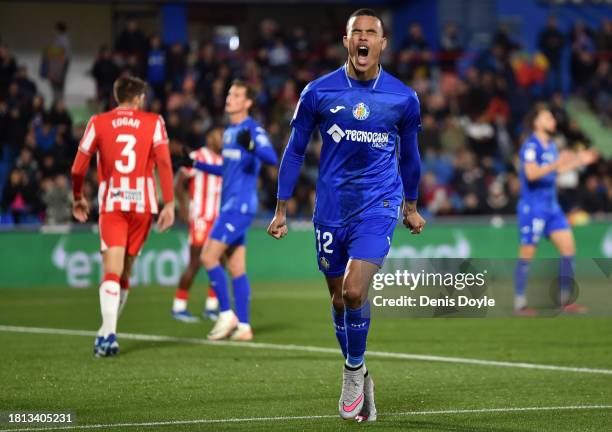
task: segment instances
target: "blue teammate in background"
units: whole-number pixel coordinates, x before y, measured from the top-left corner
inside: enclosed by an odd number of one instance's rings
[[[221,210],[202,252],[202,261],[219,301],[219,317],[214,327],[207,336],[211,340],[219,340],[229,337],[233,340],[244,341],[253,339],[253,334],[249,320],[250,286],[246,273],[246,232],[254,217],[258,207],[257,184],[261,163],[273,165],[277,163],[277,156],[264,129],[247,114],[255,98],[247,84],[239,80],[235,80],[229,90],[226,100],[225,112],[229,115],[230,124],[224,132],[223,165],[212,165],[200,162],[193,163],[195,168],[214,174],[222,176]],[[231,308],[225,273],[220,260],[225,254],[227,258],[227,267],[232,279],[236,314]]]
[[[533,132],[519,150],[521,190],[517,208],[520,239],[519,260],[516,268],[515,283],[515,311],[517,315],[530,316],[537,315],[535,309],[527,307],[526,288],[530,261],[535,255],[537,246],[542,236],[549,237],[561,255],[559,266],[559,292],[558,305],[564,311],[570,313],[584,313],[586,309],[572,301],[571,296],[574,274],[575,241],[567,220],[558,202],[556,186],[557,174],[573,170],[592,163],[598,159],[598,153],[592,150],[582,150],[578,152],[566,151],[559,153],[552,137],[556,129],[556,120],[546,105],[537,105],[527,117],[527,127]]]
[[[421,169],[417,138],[420,127],[419,101],[414,91],[383,70],[379,61],[381,53],[387,44],[381,19],[371,9],[360,9],[350,16],[343,42],[348,51],[348,60],[341,68],[308,84],[302,93],[291,124],[292,130],[279,170],[278,202],[275,215],[267,232],[278,240],[287,234],[286,213],[287,201],[292,195],[312,132],[317,124],[323,140],[316,194],[316,206],[313,219],[315,230],[318,265],[325,276],[332,301],[332,311],[336,334],[345,362],[343,369],[343,384],[339,404],[341,418],[371,421],[376,419],[373,382],[364,365],[364,357],[370,321],[370,304],[367,298],[368,288],[389,250],[395,226],[402,210],[404,223],[415,235],[422,231],[426,221],[417,213],[416,202]]]

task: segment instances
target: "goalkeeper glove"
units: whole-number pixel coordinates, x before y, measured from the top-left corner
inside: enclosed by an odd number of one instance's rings
[[[252,139],[251,134],[249,130],[245,128],[246,129],[243,129],[237,134],[236,139],[237,143],[241,146],[246,150],[252,153],[255,149],[255,144],[253,140]]]

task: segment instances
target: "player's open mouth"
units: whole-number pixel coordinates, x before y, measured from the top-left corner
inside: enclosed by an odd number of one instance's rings
[[[357,61],[359,65],[364,66],[367,64],[367,59],[369,51],[368,47],[364,45],[359,45],[357,51]]]

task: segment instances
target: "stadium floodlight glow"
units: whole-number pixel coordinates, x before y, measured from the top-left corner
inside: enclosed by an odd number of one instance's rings
[[[229,49],[233,51],[237,50],[239,48],[240,42],[239,36],[235,35],[233,36],[231,36],[229,40]]]

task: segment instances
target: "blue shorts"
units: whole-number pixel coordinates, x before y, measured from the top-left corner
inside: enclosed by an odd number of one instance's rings
[[[559,205],[552,208],[534,208],[527,203],[520,202],[518,206],[518,221],[520,236],[520,243],[523,245],[533,245],[538,244],[542,236],[549,237],[552,232],[562,230],[568,230],[570,227],[566,217]]]
[[[319,270],[329,277],[336,277],[344,274],[349,259],[358,259],[368,261],[382,266],[385,258],[389,251],[397,219],[384,216],[378,216],[364,220],[352,222],[340,227],[330,227],[314,223],[315,233],[315,245],[317,253],[317,259]]]
[[[209,237],[211,238],[231,246],[244,245],[246,242],[246,233],[254,217],[252,214],[228,213],[224,213],[220,213],[213,226]]]

